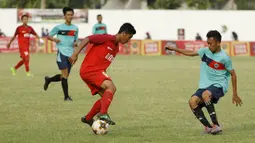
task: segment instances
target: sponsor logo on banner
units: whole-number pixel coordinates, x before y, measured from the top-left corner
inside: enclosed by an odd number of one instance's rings
[[[255,42],[250,42],[250,54],[251,56],[255,56]]]
[[[130,43],[125,43],[127,44],[119,44],[119,50],[118,54],[121,54],[126,55],[130,54]]]
[[[204,41],[176,41],[177,48],[189,50],[193,51],[197,51],[201,48],[207,47],[207,43]],[[176,53],[176,55],[181,55],[180,53]]]
[[[173,41],[162,41],[162,55],[176,55],[176,52],[174,51],[167,50],[164,48],[168,46],[172,47],[177,48],[177,46],[175,42]]]
[[[230,48],[231,44],[230,42],[221,42],[221,48],[230,56],[231,56],[231,52]]]
[[[142,42],[143,55],[161,55],[161,41],[145,40]]]
[[[131,54],[138,55],[136,54],[141,54],[140,51],[141,45],[141,41],[139,40],[131,40],[130,45]]]
[[[17,12],[17,21],[20,22],[21,22],[21,16],[25,14],[29,16],[29,22],[34,23],[62,23],[63,21],[63,14],[62,9],[18,9]],[[88,10],[86,9],[74,9],[74,14],[72,22],[75,23],[88,23]]]
[[[249,43],[247,42],[232,42],[232,52],[234,56],[249,56],[250,54],[250,50]]]
[[[185,49],[194,51],[198,51],[201,47],[202,48],[206,46],[204,42],[186,42],[184,43]]]

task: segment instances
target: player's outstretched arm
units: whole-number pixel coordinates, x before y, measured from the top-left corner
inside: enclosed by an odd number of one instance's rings
[[[77,47],[75,49],[73,54],[69,59],[69,60],[72,65],[77,61],[78,57],[78,56],[81,51],[89,42],[89,38],[87,37],[83,40],[82,40],[81,44]]]
[[[18,30],[16,28],[16,32],[15,32],[13,37],[12,37],[10,41],[7,45],[8,50],[9,49],[11,44],[14,40],[16,37],[18,33]]]
[[[165,48],[166,50],[175,51],[187,56],[198,56],[198,53],[195,51],[194,51],[183,49],[176,48],[170,47],[169,46]]]
[[[232,84],[233,92],[232,102],[234,105],[235,103],[237,107],[238,105],[241,106],[243,104],[241,99],[238,95],[237,90],[237,77],[234,69],[233,69],[229,71],[231,75]]]
[[[59,43],[61,41],[59,39],[55,38],[52,36],[48,36],[48,38],[49,40],[54,42]]]

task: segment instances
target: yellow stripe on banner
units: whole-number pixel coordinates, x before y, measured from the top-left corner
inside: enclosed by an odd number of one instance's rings
[[[231,49],[231,43],[229,42],[221,42],[221,46],[224,51],[230,56],[232,56]]]
[[[144,55],[161,55],[161,41],[149,40],[143,40],[141,46],[141,54]]]
[[[231,43],[231,54],[234,56],[250,56],[250,47],[249,42],[235,42],[235,41]]]

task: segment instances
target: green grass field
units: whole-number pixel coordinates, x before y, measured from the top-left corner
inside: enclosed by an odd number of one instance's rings
[[[254,91],[255,79],[254,75],[255,71],[255,59],[251,57],[233,57],[233,64],[236,70],[238,78],[238,88],[239,94],[243,99],[244,105],[241,107],[235,107],[231,101],[232,91],[231,87],[224,98],[222,98],[216,107],[219,120],[223,128],[223,134],[218,136],[206,135],[200,135],[203,128],[190,111],[188,104],[188,100],[197,88],[199,77],[199,70],[200,58],[161,56],[148,57],[138,56],[121,56],[117,57],[107,72],[112,78],[117,87],[117,91],[109,111],[112,118],[118,124],[115,126],[111,126],[108,134],[104,136],[96,136],[88,126],[80,122],[80,117],[86,114],[98,97],[91,96],[89,90],[80,78],[79,73],[80,64],[84,56],[80,56],[79,60],[74,67],[69,80],[70,94],[73,98],[74,102],[63,102],[63,95],[60,83],[52,83],[46,93],[42,88],[45,75],[53,75],[59,72],[55,63],[56,55],[36,54],[31,56],[31,70],[35,77],[25,77],[24,67],[18,70],[17,76],[12,76],[8,69],[18,62],[19,58],[18,54],[0,54],[0,143],[77,143],[122,143],[131,142],[144,143],[148,142],[155,143],[224,143],[255,143],[255,108],[254,104],[255,98]]]

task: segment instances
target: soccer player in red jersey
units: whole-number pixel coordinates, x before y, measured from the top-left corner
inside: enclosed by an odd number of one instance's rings
[[[95,102],[92,108],[85,117],[81,118],[82,122],[89,124],[91,126],[93,123],[93,118],[96,114],[98,118],[107,122],[111,125],[116,125],[111,119],[108,114],[108,109],[110,105],[114,95],[116,91],[116,87],[109,76],[106,74],[106,70],[111,63],[114,59],[119,50],[119,43],[124,44],[128,42],[133,36],[136,32],[135,28],[129,23],[124,23],[120,28],[118,34],[114,35],[103,34],[93,35],[86,37],[77,48],[69,60],[73,65],[77,59],[80,52],[88,43],[93,44],[92,48],[89,51],[84,59],[80,69],[80,76],[90,89],[93,96],[94,95],[98,94],[102,97]]]
[[[21,17],[23,24],[21,26],[17,27],[14,35],[10,41],[7,46],[7,48],[10,48],[10,46],[13,41],[16,37],[18,34],[18,42],[20,54],[21,59],[14,68],[11,68],[12,74],[15,75],[16,75],[16,70],[24,64],[25,65],[26,73],[27,76],[31,76],[30,72],[29,71],[29,52],[30,38],[30,34],[34,35],[35,36],[39,39],[39,37],[32,27],[28,25],[27,26],[28,20],[28,15],[24,15]]]

